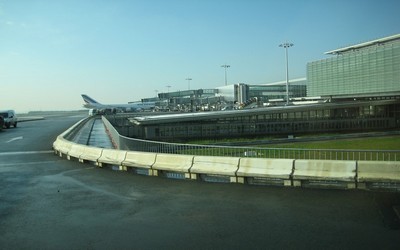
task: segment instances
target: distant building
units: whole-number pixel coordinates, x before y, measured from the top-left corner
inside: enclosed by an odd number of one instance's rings
[[[264,102],[268,102],[272,99],[286,99],[286,81],[282,81],[278,82],[266,84],[256,85],[248,85],[248,95],[251,97],[257,97],[259,101]],[[306,78],[295,79],[289,80],[289,98],[305,97],[306,95],[307,82]]]
[[[201,110],[225,110],[217,112],[184,113],[168,115],[139,116],[130,118],[127,128],[118,128],[129,132],[125,136],[150,140],[173,141],[183,141],[193,139],[260,136],[269,135],[290,135],[322,132],[326,132],[398,130],[400,126],[400,34],[326,52],[326,54],[335,56],[330,58],[313,62],[307,64],[307,78],[289,80],[289,96],[291,100],[290,105],[285,105],[286,89],[286,81],[264,84],[252,85],[242,83],[219,87],[207,90],[192,90],[158,94],[159,100],[168,100],[168,106],[180,110],[192,110],[200,105]],[[258,107],[264,106],[264,108],[253,109],[246,104],[257,101]],[[229,110],[233,103],[238,103],[235,108],[249,107],[245,110]]]
[[[246,84],[242,83],[220,87],[216,87],[218,95],[223,96],[226,101],[236,102],[243,103],[252,98],[257,98],[259,102],[267,102],[272,99],[282,99],[286,98],[286,81],[281,81],[272,83],[264,84]],[[306,78],[301,78],[297,79],[293,79],[289,81],[289,94],[290,98],[303,97],[307,96],[306,95],[307,82]]]
[[[147,113],[141,116],[128,117],[129,123],[125,124],[118,122],[113,123],[120,133],[126,136],[139,139],[175,142],[197,139],[206,139],[259,136],[294,135],[311,133],[338,132],[349,132],[398,130],[400,126],[400,94],[393,94],[374,98],[368,97],[347,98],[349,97],[334,97],[328,102],[300,105],[278,106],[271,108],[260,108],[241,110],[206,112],[165,114],[161,115]],[[134,146],[128,149],[135,150]]]
[[[400,91],[400,34],[391,36],[367,42],[342,48],[326,52],[325,54],[336,56],[327,59],[311,62],[307,64],[307,96],[311,97],[316,96],[339,95],[366,94],[392,92]]]

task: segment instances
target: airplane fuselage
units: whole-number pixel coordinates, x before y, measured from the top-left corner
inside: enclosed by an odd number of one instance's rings
[[[156,107],[154,102],[137,102],[125,104],[102,104],[98,102],[86,95],[82,95],[82,97],[85,102],[84,107],[89,109],[106,110],[115,110],[125,112],[130,112],[146,110],[150,110]]]

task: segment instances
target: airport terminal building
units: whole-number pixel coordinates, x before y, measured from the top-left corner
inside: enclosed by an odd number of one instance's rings
[[[127,127],[119,127],[121,134],[141,139],[167,141],[183,141],[192,139],[263,136],[283,135],[283,136],[307,133],[341,132],[350,131],[359,132],[363,131],[396,130],[400,129],[400,34],[327,52],[330,58],[308,63],[307,68],[307,78],[292,85],[291,105],[285,106],[278,102],[266,107],[243,110],[174,114],[150,116],[139,116],[130,118]],[[284,94],[284,84],[258,86],[251,86],[239,84],[234,88],[226,86],[217,89],[214,94],[243,101],[256,96],[266,101],[273,97],[279,97]],[[294,91],[299,95],[303,93],[303,98],[294,98]]]
[[[241,83],[218,87],[214,89],[204,89],[177,91],[163,93],[159,93],[156,99],[152,98],[142,99],[142,101],[150,101],[157,102],[158,106],[162,106],[166,109],[177,111],[199,111],[220,110],[227,107],[232,107],[236,104],[237,107],[245,105],[252,100],[256,100],[256,104],[260,106],[273,100],[280,99],[282,100],[286,98],[286,81],[277,82],[262,84],[249,84]],[[289,95],[293,98],[306,97],[307,82],[306,78],[290,79],[289,90]]]
[[[346,47],[326,52],[327,55],[333,55],[333,57],[313,62],[307,63],[307,96],[328,96],[332,95],[369,94],[387,92],[400,91],[400,34],[391,36],[367,42]]]

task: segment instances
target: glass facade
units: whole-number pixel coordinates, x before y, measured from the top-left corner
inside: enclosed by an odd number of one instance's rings
[[[375,100],[351,100],[339,99],[329,103],[310,105],[294,105],[284,107],[249,109],[245,112],[231,111],[188,113],[148,117],[144,119],[133,117],[129,119],[130,123],[124,134],[121,128],[119,132],[125,136],[140,139],[175,142],[195,139],[245,137],[283,134],[288,135],[324,132],[363,131],[398,129],[400,125],[400,97],[391,97],[391,99]],[[115,122],[114,127],[121,123]]]
[[[283,85],[249,85],[248,92],[248,96],[253,97],[257,97],[259,101],[266,102],[267,102],[272,99],[286,99],[286,85],[281,84]],[[307,96],[306,95],[306,88],[307,88],[305,84],[306,81],[304,81],[304,85],[298,84],[299,83],[293,84],[294,83],[289,84],[289,94],[290,98],[303,97]]]
[[[311,97],[316,96],[351,94],[359,94],[400,91],[400,38],[396,40],[384,43],[377,43],[369,45],[365,47],[355,47],[355,49],[345,51],[334,57],[318,61],[312,62],[307,64],[307,79],[308,83],[307,92],[307,96]]]

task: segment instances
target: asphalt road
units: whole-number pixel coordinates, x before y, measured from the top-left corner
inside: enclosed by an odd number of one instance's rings
[[[399,225],[392,206],[400,204],[400,193],[282,188],[233,184],[222,184],[177,180],[143,176],[103,169],[58,157],[51,153],[51,146],[57,135],[83,117],[65,115],[48,117],[44,120],[20,123],[18,128],[0,131],[0,249],[295,249],[326,248],[337,249],[398,249],[400,242]]]

